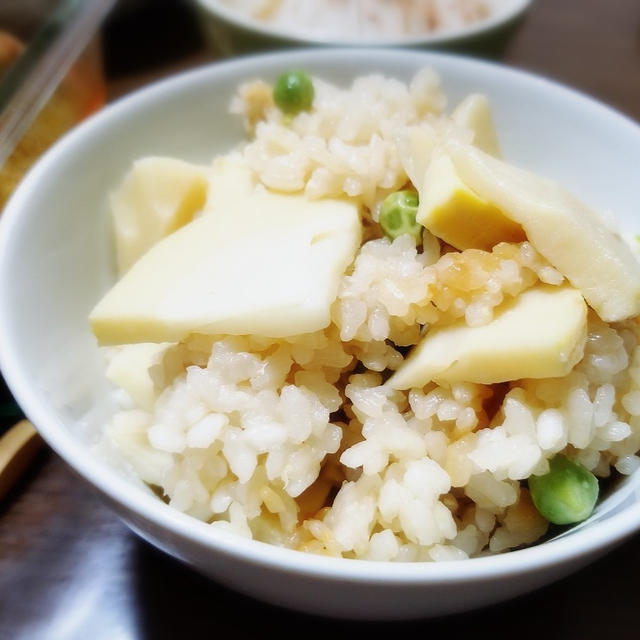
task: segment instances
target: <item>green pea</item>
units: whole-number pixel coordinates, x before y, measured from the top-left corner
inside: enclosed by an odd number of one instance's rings
[[[586,519],[591,515],[598,497],[599,486],[596,477],[582,465],[569,459],[563,455],[556,455],[550,462],[550,470],[547,474],[539,476],[531,476],[528,481],[530,493],[534,504],[541,515],[549,521],[558,525],[576,523]]]
[[[277,80],[274,86],[273,93],[274,102],[283,113],[289,115],[295,115],[302,111],[309,110],[312,104],[314,96],[314,89],[313,84],[309,76],[304,71],[296,70],[292,70],[281,75]]]
[[[394,239],[404,234],[408,234],[415,239],[420,244],[423,226],[416,222],[416,214],[418,207],[418,197],[416,192],[409,190],[402,190],[390,194],[386,197],[381,206],[379,214],[379,222],[384,232],[390,239]]]

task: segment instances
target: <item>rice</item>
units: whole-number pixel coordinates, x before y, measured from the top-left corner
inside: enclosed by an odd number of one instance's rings
[[[461,252],[450,252],[438,257],[433,249],[417,253],[415,245],[406,234],[391,242],[386,238],[373,240],[364,244],[354,264],[353,273],[345,277],[339,293],[333,320],[340,327],[342,340],[347,341],[355,338],[363,341],[391,339],[395,344],[404,346],[417,343],[419,325],[442,323],[464,317],[469,326],[485,325],[493,318],[493,309],[502,303],[507,296],[514,297],[533,284],[540,282],[556,285],[562,284],[564,278],[540,256],[527,241],[519,244],[500,243],[490,252],[472,249]]]
[[[250,82],[240,87],[238,95],[231,105],[231,111],[243,115],[245,123],[256,136],[244,149],[244,157],[266,186],[279,191],[292,192],[302,190],[311,198],[347,195],[361,199],[369,208],[373,208],[389,193],[401,187],[408,180],[401,164],[395,138],[397,130],[419,122],[429,115],[440,115],[446,102],[435,73],[429,68],[417,73],[409,85],[381,76],[369,76],[356,79],[350,89],[341,89],[320,80],[314,80],[315,94],[314,111],[301,113],[290,122],[283,122],[280,112],[273,103],[270,86],[261,81]]]
[[[375,219],[381,198],[409,182],[397,148],[397,131],[426,121],[450,131],[437,75],[424,69],[408,84],[377,76],[359,78],[350,89],[340,89],[315,79],[317,96],[313,111],[284,122],[273,104],[269,86],[258,81],[240,87],[231,109],[244,118],[252,139],[240,150],[242,160],[266,187],[287,192],[305,192],[309,198],[347,196],[363,209],[364,243],[340,283],[326,330],[282,339],[196,334],[170,349],[171,357],[158,360],[145,393],[124,395],[121,409],[106,428],[101,448],[115,451],[143,481],[152,486],[176,509],[239,535],[303,551],[341,557],[383,561],[447,561],[500,552],[534,542],[544,536],[548,524],[534,506],[523,480],[547,472],[552,456],[566,451],[599,477],[632,473],[640,467],[640,330],[636,319],[608,325],[590,311],[585,355],[567,376],[490,385],[462,382],[396,391],[383,383],[404,361],[406,349],[420,341],[425,327],[461,321],[472,327],[489,323],[500,305],[539,283],[560,287],[566,280],[527,242],[497,244],[491,251],[452,249],[425,231],[421,252],[406,234],[392,241],[383,237]],[[122,348],[104,349],[113,377]]]
[[[232,11],[261,23],[271,25],[300,34],[330,37],[342,36],[351,38],[356,37],[419,35],[459,28],[486,18],[501,7],[497,0],[459,0],[455,3],[444,0],[406,0],[401,3],[391,0],[334,0],[310,3],[297,0],[222,0]]]

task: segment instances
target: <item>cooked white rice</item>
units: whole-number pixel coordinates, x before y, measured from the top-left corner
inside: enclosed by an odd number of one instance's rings
[[[338,37],[357,38],[417,36],[460,28],[481,20],[504,8],[505,0],[404,0],[400,3],[396,0],[315,0],[311,2],[299,0],[222,0],[231,10],[244,17],[301,35],[307,35],[334,38]]]
[[[537,541],[548,528],[519,481],[548,470],[548,460],[559,452],[568,452],[599,477],[633,473],[640,464],[640,332],[636,319],[609,326],[591,312],[585,357],[565,379],[524,380],[502,385],[434,384],[400,393],[383,385],[384,375],[403,363],[403,348],[418,343],[422,326],[462,318],[472,327],[490,322],[496,306],[539,282],[560,286],[564,279],[527,242],[498,244],[492,251],[452,251],[426,232],[421,254],[406,235],[391,242],[381,236],[374,221],[376,206],[386,194],[408,183],[395,143],[397,129],[443,116],[444,99],[434,72],[425,69],[408,84],[376,76],[358,79],[348,91],[316,80],[317,97],[313,110],[284,123],[271,101],[271,89],[259,81],[241,87],[231,109],[244,116],[252,137],[243,150],[244,157],[265,186],[286,191],[304,191],[312,198],[345,194],[362,204],[370,231],[349,272],[345,275],[332,310],[332,323],[325,331],[278,340],[243,337],[195,335],[176,347],[173,365],[157,372],[158,398],[146,409],[129,398],[105,431],[104,447],[115,448],[141,479],[157,488],[172,506],[195,517],[245,536],[300,550],[343,557],[388,561],[443,561],[497,552]],[[118,347],[105,351],[110,359],[117,355]]]
[[[261,81],[252,82],[240,87],[238,95],[231,105],[232,112],[244,115],[246,127],[256,135],[244,148],[245,158],[266,186],[276,190],[293,192],[303,190],[311,198],[347,195],[359,199],[371,209],[389,193],[401,187],[408,179],[401,164],[395,137],[400,129],[441,113],[447,101],[439,86],[439,77],[428,67],[417,74],[408,85],[397,80],[375,75],[357,78],[349,89],[341,89],[318,79],[314,79],[315,98],[313,111],[300,113],[291,122],[283,121],[282,115],[273,102],[271,86]]]

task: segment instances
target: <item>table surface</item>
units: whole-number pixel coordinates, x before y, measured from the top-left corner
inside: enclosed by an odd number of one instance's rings
[[[0,504],[0,640],[165,638],[186,637],[189,632],[233,633],[235,638],[253,635],[256,630],[281,633],[285,625],[311,635],[359,633],[369,630],[416,631],[428,634],[449,631],[453,622],[460,635],[470,631],[523,638],[539,637],[590,638],[602,633],[621,639],[638,637],[636,569],[640,564],[640,535],[591,566],[549,587],[501,605],[452,617],[396,623],[365,623],[318,619],[268,606],[236,594],[204,578],[138,539],[56,455],[44,449],[21,482]],[[534,0],[529,13],[505,39],[482,52],[507,64],[537,72],[585,91],[640,121],[640,3],[636,0]],[[105,58],[110,99],[154,79],[210,59],[188,6],[176,0],[155,0],[153,13],[139,2],[115,15],[104,28]]]

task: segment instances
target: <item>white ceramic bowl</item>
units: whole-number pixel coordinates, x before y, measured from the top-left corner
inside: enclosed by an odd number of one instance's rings
[[[420,46],[431,47],[447,45],[455,45],[492,34],[512,23],[526,11],[532,0],[495,0],[496,9],[485,18],[464,26],[437,30],[418,35],[412,34],[401,34],[384,36],[376,35],[352,35],[306,30],[299,24],[290,28],[255,19],[219,0],[193,0],[199,12],[205,34],[218,50],[227,53],[257,44],[261,45],[290,43],[324,45],[359,46]]]
[[[237,142],[243,134],[240,123],[226,111],[237,83],[260,76],[271,80],[293,63],[341,84],[350,80],[353,73],[379,72],[406,79],[426,63],[438,69],[452,104],[472,90],[489,95],[506,158],[557,179],[594,207],[613,209],[627,230],[632,231],[640,193],[636,162],[640,149],[640,129],[631,121],[589,98],[533,75],[470,59],[408,51],[350,50],[350,69],[343,67],[344,51],[329,49],[291,52],[244,59],[203,68],[157,83],[108,107],[65,137],[41,159],[14,194],[0,221],[0,364],[11,390],[49,444],[100,492],[130,527],[148,541],[229,587],[272,603],[319,614],[357,618],[404,618],[434,615],[470,609],[512,597],[566,575],[608,550],[640,527],[639,473],[627,479],[587,522],[559,538],[525,550],[458,562],[399,564],[325,558],[250,541],[210,527],[170,508],[141,485],[128,479],[92,454],[86,441],[102,427],[112,410],[98,349],[88,330],[87,313],[114,279],[105,195],[121,178],[133,159],[146,154],[167,154],[203,162]]]

